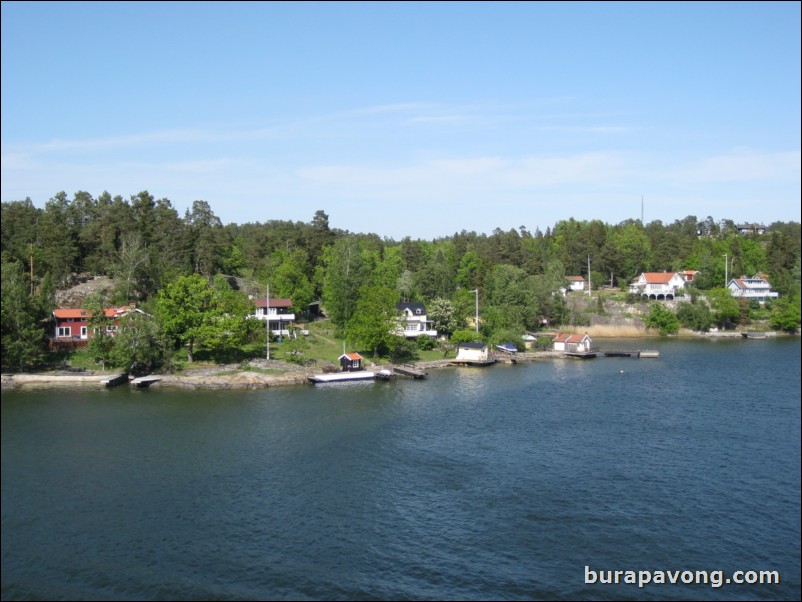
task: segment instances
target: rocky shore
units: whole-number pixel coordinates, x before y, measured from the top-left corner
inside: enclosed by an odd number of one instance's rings
[[[308,378],[314,374],[324,371],[322,367],[306,367],[275,360],[258,359],[250,361],[247,365],[233,364],[199,368],[188,368],[177,374],[152,375],[161,379],[151,384],[152,388],[165,387],[187,389],[236,389],[240,390],[261,389],[272,387],[309,384]],[[109,379],[115,373],[103,372],[96,372],[92,374],[66,374],[61,372],[35,374],[2,374],[2,388],[69,387],[82,386],[104,387],[103,381]],[[562,353],[550,351],[520,353],[515,356],[516,361],[524,362],[540,359],[560,359],[564,357]],[[415,367],[424,371],[455,366],[449,359],[422,362],[415,362]],[[393,364],[379,364],[368,363],[367,370],[393,369]]]

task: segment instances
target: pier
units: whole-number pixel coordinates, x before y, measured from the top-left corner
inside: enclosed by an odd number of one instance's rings
[[[659,358],[659,351],[653,350],[614,350],[612,351],[604,352],[605,357],[622,357],[651,358]]]
[[[413,378],[414,379],[422,379],[426,377],[428,373],[427,372],[412,365],[408,364],[393,367],[393,371],[397,374]]]
[[[157,376],[149,376],[139,377],[134,379],[130,381],[130,384],[135,386],[138,388],[144,388],[148,387],[152,384],[161,380],[162,378],[161,376]]]
[[[128,373],[121,373],[109,377],[100,381],[103,385],[107,387],[111,387],[116,386],[128,381]]]

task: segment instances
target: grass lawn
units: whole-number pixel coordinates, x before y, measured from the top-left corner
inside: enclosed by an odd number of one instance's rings
[[[303,325],[310,333],[304,340],[308,345],[302,352],[302,356],[307,360],[313,360],[320,365],[328,363],[337,364],[337,360],[344,350],[348,352],[359,351],[368,362],[385,363],[390,362],[386,357],[373,360],[371,351],[357,350],[344,346],[344,339],[334,336],[334,326],[327,320],[320,320]],[[264,359],[267,354],[266,340],[256,338],[222,357],[213,357],[208,350],[195,349],[193,364],[188,364],[186,348],[182,348],[176,351],[175,360],[185,368],[195,368],[212,367],[221,364],[243,364],[252,359]],[[95,363],[85,350],[63,353],[53,357],[52,361],[66,361],[71,366],[95,371],[100,370],[100,365]],[[289,361],[293,345],[286,339],[282,342],[271,340],[270,345],[270,360]],[[439,349],[419,352],[419,361],[432,361],[444,358],[443,351]]]

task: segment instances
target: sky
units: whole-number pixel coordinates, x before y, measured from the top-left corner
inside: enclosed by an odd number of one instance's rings
[[[40,208],[59,192],[121,195],[126,200],[145,189],[157,199],[168,198],[182,217],[197,199],[205,201],[224,224],[284,220],[310,222],[318,209],[327,212],[330,227],[392,239],[433,239],[464,231],[544,230],[561,220],[600,220],[613,225],[632,218],[669,224],[690,216],[767,224],[800,220],[801,15],[799,2],[562,2],[286,2],[2,2],[2,167],[2,202],[30,199]]]

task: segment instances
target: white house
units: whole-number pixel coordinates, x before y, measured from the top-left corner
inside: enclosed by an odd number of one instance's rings
[[[292,306],[292,299],[282,298],[270,298],[269,301],[264,298],[258,298],[253,301],[255,308],[255,313],[247,317],[262,320],[269,319],[269,328],[272,334],[276,336],[289,336],[292,323],[295,319],[295,314],[289,311]]]
[[[775,299],[779,297],[779,293],[771,291],[771,285],[763,278],[757,275],[751,278],[744,277],[733,279],[728,283],[728,288],[731,296],[738,298],[754,299],[763,304],[768,299]]]
[[[585,279],[581,276],[566,276],[566,280],[570,283],[569,284],[568,290],[575,291],[584,291],[586,286]]]
[[[553,341],[553,350],[571,353],[587,353],[591,351],[592,341],[588,334],[573,334],[557,333]]]
[[[432,321],[427,320],[426,309],[423,303],[415,302],[404,302],[396,304],[396,308],[403,313],[399,327],[398,334],[407,338],[416,338],[422,336],[437,337],[437,331],[433,327]]]
[[[748,235],[753,234],[761,235],[765,234],[766,230],[766,226],[761,224],[739,224],[735,226],[737,230],[740,235]]]
[[[644,272],[630,284],[629,292],[640,295],[649,299],[657,300],[672,299],[685,287],[686,281],[680,273],[674,272]]]

